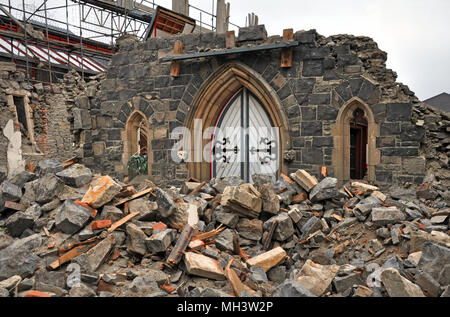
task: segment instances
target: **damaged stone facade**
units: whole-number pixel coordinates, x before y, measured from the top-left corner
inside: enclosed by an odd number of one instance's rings
[[[51,85],[39,83],[30,83],[26,80],[24,71],[16,69],[15,63],[0,63],[0,149],[0,166],[10,177],[12,172],[8,162],[8,155],[12,161],[22,161],[18,168],[22,171],[30,166],[37,166],[38,162],[48,158],[54,158],[62,162],[76,156],[81,158],[80,146],[82,149],[86,129],[92,130],[90,111],[90,99],[94,97],[98,83],[95,76],[86,84],[79,74],[73,71],[65,75],[64,79]],[[10,120],[13,125],[13,133],[20,132],[20,138],[15,138],[12,143],[7,131],[7,125]],[[12,153],[8,147],[16,147],[17,151]]]
[[[15,139],[12,142],[17,142],[24,162],[35,164],[48,156],[63,160],[70,158],[73,154],[73,134],[69,124],[70,116],[67,111],[67,99],[58,85],[49,86],[39,83],[31,84],[26,80],[24,72],[16,69],[15,64],[11,63],[1,63],[0,68],[1,75],[0,90],[0,126],[2,133],[0,133],[0,166],[6,170],[8,169],[8,145],[13,146],[11,139],[5,136],[5,129],[9,121],[13,123],[14,131],[20,131],[20,138]]]
[[[296,155],[292,161],[283,160],[282,172],[291,173],[303,168],[316,175],[320,173],[322,166],[326,166],[328,175],[335,176],[341,180],[348,180],[348,172],[344,138],[345,132],[337,121],[345,117],[345,107],[361,107],[373,120],[369,125],[368,179],[381,184],[405,182],[421,183],[425,172],[425,160],[421,146],[426,130],[413,119],[413,110],[420,102],[407,87],[396,82],[396,73],[386,68],[387,54],[379,49],[371,38],[346,35],[323,37],[314,30],[296,32],[293,39],[299,42],[299,46],[293,48],[293,66],[288,68],[280,68],[282,49],[266,50],[254,53],[186,60],[182,61],[179,77],[170,77],[170,63],[160,63],[160,58],[171,54],[176,41],[183,41],[184,54],[226,49],[225,34],[203,33],[160,39],[150,39],[144,43],[132,40],[123,41],[120,45],[120,52],[113,57],[105,79],[101,82],[100,90],[91,106],[91,115],[94,122],[92,132],[87,134],[84,146],[84,162],[90,167],[121,178],[127,174],[125,148],[127,122],[132,114],[138,112],[144,116],[150,126],[149,151],[149,174],[155,182],[178,184],[190,176],[188,163],[177,164],[172,161],[170,152],[176,141],[169,138],[171,130],[180,126],[189,126],[189,119],[196,110],[196,99],[208,81],[214,80],[214,75],[229,64],[242,65],[269,86],[270,91],[280,103],[281,114],[288,124],[288,133],[283,140],[283,158]],[[249,28],[241,28],[237,41],[238,48],[282,42],[282,38],[278,36],[268,38],[263,25]]]

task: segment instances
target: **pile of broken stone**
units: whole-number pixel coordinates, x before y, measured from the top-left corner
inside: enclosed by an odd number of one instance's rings
[[[0,170],[0,296],[5,297],[238,297],[450,297],[450,253],[448,188],[441,186],[431,174],[418,189],[393,186],[383,192],[377,187],[361,181],[338,185],[337,179],[320,175],[318,179],[302,169],[275,181],[267,175],[253,175],[253,184],[247,184],[235,176],[203,182],[189,180],[180,188],[159,188],[145,177],[140,176],[126,184],[107,176],[93,175],[89,169],[74,161],[62,163],[52,159],[40,162],[33,171],[25,171],[7,179],[5,170]]]

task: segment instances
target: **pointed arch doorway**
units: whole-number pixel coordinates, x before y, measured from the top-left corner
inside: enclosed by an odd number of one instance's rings
[[[189,177],[203,181],[207,181],[213,177],[214,169],[211,163],[212,154],[219,156],[220,149],[212,146],[214,139],[224,142],[216,137],[214,131],[221,117],[225,115],[233,100],[243,89],[248,93],[250,104],[253,99],[257,101],[259,113],[263,109],[270,122],[271,126],[278,129],[277,160],[277,173],[288,173],[287,163],[281,159],[282,153],[287,150],[291,149],[291,139],[289,133],[289,124],[280,99],[272,87],[264,80],[260,74],[246,65],[236,62],[232,62],[221,67],[204,82],[195,95],[191,106],[186,118],[185,126],[190,132],[189,143],[186,147],[188,150],[190,159],[187,165]],[[259,159],[268,147],[262,147],[262,144],[250,144],[250,137],[247,145],[240,148],[243,152],[247,153],[254,147],[253,152],[248,161]],[[204,148],[210,149],[206,156],[211,158],[205,161]],[[255,139],[257,143],[263,140]],[[245,176],[246,172],[238,174]],[[235,144],[230,149],[234,150]],[[195,124],[201,122],[200,126]],[[212,128],[212,132],[207,131]]]
[[[274,127],[272,120],[256,97],[247,88],[241,88],[236,93],[224,107],[218,117],[214,130],[212,146],[211,175],[212,178],[222,178],[228,176],[237,176],[246,182],[253,183],[252,175],[257,174],[270,175],[275,181],[279,175],[279,136],[278,129]]]

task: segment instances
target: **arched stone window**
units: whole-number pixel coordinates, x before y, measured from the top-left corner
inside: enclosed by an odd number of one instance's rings
[[[375,181],[375,166],[380,163],[380,151],[376,149],[376,139],[379,134],[379,126],[376,124],[373,113],[369,106],[356,96],[342,106],[340,110],[335,124],[332,129],[332,133],[334,138],[334,148],[332,153],[332,157],[335,175],[341,182],[345,182],[351,179],[366,179],[370,181]]]
[[[185,125],[191,133],[190,153],[192,162],[188,163],[188,168],[189,176],[201,180],[208,180],[211,176],[211,164],[203,159],[203,149],[212,141],[203,138],[206,129],[216,126],[221,112],[231,99],[240,90],[245,89],[255,98],[267,114],[271,121],[274,127],[279,128],[278,154],[290,149],[291,145],[288,129],[289,125],[280,101],[278,96],[271,86],[255,71],[248,67],[240,63],[230,63],[223,66],[207,79],[195,96],[191,107],[186,119]],[[279,172],[287,173],[287,166],[280,157],[279,161]],[[201,120],[201,126],[195,124]]]
[[[149,145],[149,126],[148,121],[143,113],[139,111],[134,111],[130,116],[126,124],[126,136],[124,142],[124,161],[126,165],[131,156],[136,155],[142,155],[140,156],[148,155]]]

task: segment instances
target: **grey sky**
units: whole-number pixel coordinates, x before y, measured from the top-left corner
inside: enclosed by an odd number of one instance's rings
[[[245,26],[245,18],[247,13],[253,12],[259,16],[260,23],[265,24],[269,35],[282,34],[282,30],[286,28],[292,28],[296,31],[301,30],[315,29],[321,34],[325,36],[342,33],[367,36],[372,37],[378,44],[380,48],[388,53],[387,66],[397,72],[399,81],[409,86],[422,101],[443,92],[450,92],[450,43],[449,39],[450,23],[450,1],[446,0],[342,0],[338,1],[334,0],[227,0],[231,5],[231,21],[241,26]],[[191,0],[191,4],[211,10],[211,0]]]
[[[398,81],[408,85],[422,101],[443,92],[450,93],[450,43],[449,39],[450,21],[450,0],[444,0],[293,0],[225,0],[231,3],[231,22],[245,27],[245,20],[248,13],[253,12],[259,16],[259,22],[265,25],[269,35],[282,34],[282,29],[291,28],[295,31],[314,29],[324,36],[343,33],[368,36],[374,39],[382,50],[388,53],[387,66],[395,71],[398,75]],[[212,0],[190,0],[191,4],[208,12],[212,12]],[[172,0],[153,0],[158,4],[171,9]],[[24,0],[30,5],[43,2],[36,0]],[[199,19],[198,12],[192,11],[192,17]],[[74,11],[71,18],[78,19],[78,13]],[[17,0],[11,2],[23,2]],[[210,17],[207,22],[211,23]]]

